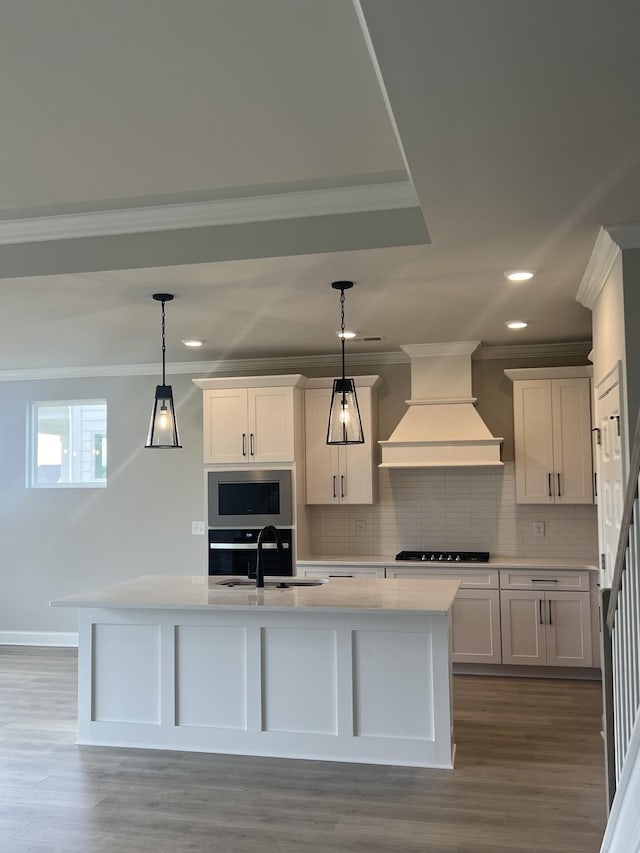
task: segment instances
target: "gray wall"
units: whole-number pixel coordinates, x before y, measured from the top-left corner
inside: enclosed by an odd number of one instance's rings
[[[0,445],[2,476],[0,480],[0,529],[2,594],[0,598],[0,631],[76,631],[75,611],[48,607],[49,600],[144,574],[200,574],[206,571],[206,537],[191,536],[191,521],[203,520],[204,480],[202,459],[201,392],[191,383],[192,375],[171,376],[183,450],[144,450],[156,376],[0,382]],[[109,467],[107,488],[26,489],[26,415],[29,401],[106,398],[108,410]],[[493,432],[505,437],[504,460],[513,459],[512,389],[503,372],[505,367],[533,366],[532,360],[512,359],[508,361],[476,361],[473,371],[474,392],[478,398],[478,409]],[[410,372],[408,363],[355,370],[355,375],[377,373],[384,379],[378,395],[380,439],[388,438],[405,410],[404,401],[410,397]],[[330,376],[326,368],[301,370],[308,376]],[[557,362],[534,362],[548,367]],[[195,368],[193,376],[203,375]]]
[[[0,485],[0,529],[2,593],[0,597],[0,631],[76,631],[75,611],[48,607],[48,600],[142,574],[202,574],[206,552],[204,537],[191,536],[191,521],[203,519],[203,469],[202,464],[201,393],[191,382],[191,377],[171,377],[178,409],[178,421],[184,450],[144,450],[156,379],[152,377],[129,377],[13,382],[0,382],[0,444],[2,457]],[[29,401],[106,398],[108,414],[108,487],[104,488],[27,489],[25,485],[26,463],[26,415]]]

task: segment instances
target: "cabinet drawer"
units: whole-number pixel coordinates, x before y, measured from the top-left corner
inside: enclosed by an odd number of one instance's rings
[[[550,590],[585,591],[590,590],[590,572],[571,571],[525,570],[500,570],[500,589],[546,589]]]
[[[438,579],[460,579],[462,588],[481,589],[499,589],[499,578],[498,571],[469,569],[453,569],[446,571],[419,567],[413,568],[397,568],[386,568],[386,578],[415,578]]]
[[[385,578],[385,571],[384,567],[370,566],[344,567],[339,567],[328,565],[323,566],[316,566],[312,568],[299,568],[298,575],[305,577],[322,577],[326,578],[337,577],[348,577]]]

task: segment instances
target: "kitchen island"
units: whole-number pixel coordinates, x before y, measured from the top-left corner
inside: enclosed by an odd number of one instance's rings
[[[54,605],[79,609],[78,743],[445,768],[453,767],[450,624],[451,609],[460,581],[333,579],[317,585],[255,587],[223,585],[230,579],[180,576],[148,576],[50,602]],[[304,579],[281,579],[303,584]]]

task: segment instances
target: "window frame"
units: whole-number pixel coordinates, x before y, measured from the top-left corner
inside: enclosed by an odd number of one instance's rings
[[[38,410],[42,407],[75,407],[103,405],[105,426],[104,431],[105,440],[108,435],[108,405],[107,398],[97,398],[38,400],[32,400],[27,405],[27,423],[26,488],[32,489],[102,489],[108,486],[108,463],[106,467],[104,480],[95,480],[83,482],[43,483],[38,482],[37,464],[39,425]],[[95,436],[104,433],[91,429],[90,433],[92,450],[93,450]],[[91,471],[96,471],[92,460]]]

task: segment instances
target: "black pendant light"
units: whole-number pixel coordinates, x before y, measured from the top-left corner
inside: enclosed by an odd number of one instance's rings
[[[330,445],[341,445],[360,444],[364,443],[364,437],[354,381],[352,378],[345,378],[345,330],[344,313],[345,291],[353,287],[353,282],[347,281],[337,281],[332,283],[332,288],[340,291],[341,323],[341,342],[342,378],[334,380],[330,410],[327,437],[326,443]]]
[[[174,300],[173,294],[157,293],[153,295],[153,299],[161,302],[162,308],[162,385],[156,386],[155,396],[147,441],[145,447],[162,449],[181,448],[178,433],[171,386],[166,384],[165,365],[166,346],[165,341],[165,303]]]

